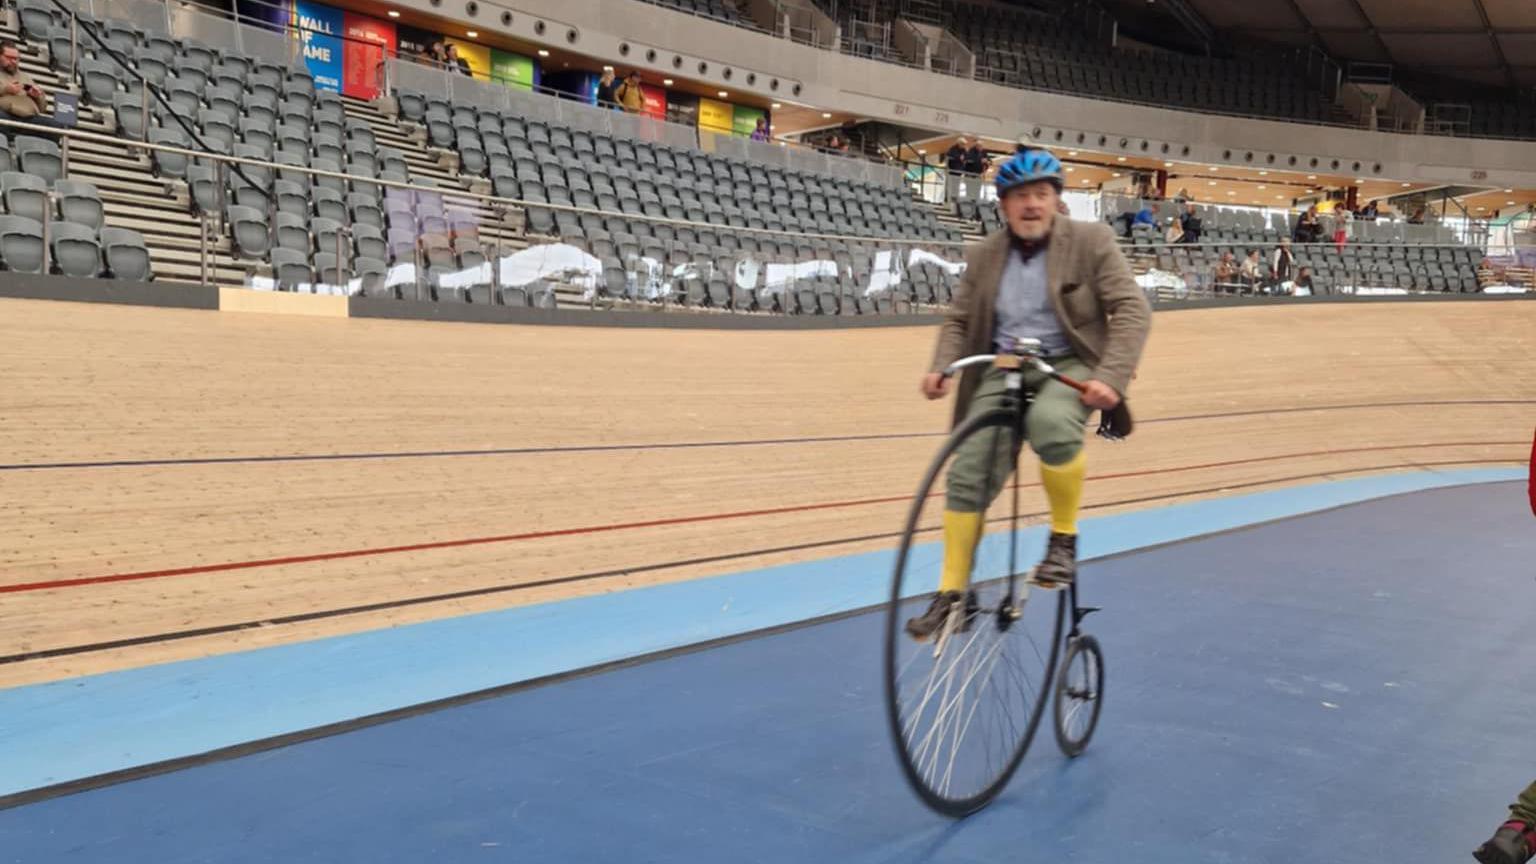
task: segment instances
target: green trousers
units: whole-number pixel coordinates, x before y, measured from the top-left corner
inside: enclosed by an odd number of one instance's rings
[[[1093,409],[1083,404],[1077,391],[1033,369],[1025,369],[1025,386],[1036,393],[1026,418],[1026,438],[1031,448],[1046,465],[1060,465],[1073,460],[1082,449],[1086,422]],[[968,439],[952,457],[947,482],[947,509],[973,513],[986,510],[1004,487],[1014,467],[1006,434],[994,434],[989,430]],[[986,371],[967,409],[967,419],[1000,406],[1004,397],[1006,372],[993,368]],[[1086,380],[1092,371],[1074,356],[1047,359],[1061,373],[1078,380]]]
[[[1520,794],[1516,802],[1510,806],[1510,818],[1524,822],[1527,826],[1536,827],[1536,782],[1533,782]]]

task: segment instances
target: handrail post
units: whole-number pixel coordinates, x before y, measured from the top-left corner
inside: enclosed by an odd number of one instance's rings
[[[51,215],[54,209],[54,192],[50,189],[44,191],[45,207],[41,223],[42,248],[41,267],[41,274],[48,275],[51,271]]]
[[[205,213],[201,213],[198,220],[199,232],[200,283],[207,286],[210,282],[209,250],[208,245],[209,238],[208,223],[209,216]]]

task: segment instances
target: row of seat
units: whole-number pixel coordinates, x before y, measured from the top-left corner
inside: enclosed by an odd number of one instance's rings
[[[47,243],[44,234],[44,223],[30,217],[9,213],[0,215],[0,267],[11,272],[39,274],[46,272],[75,277],[106,277],[138,281],[151,279],[153,275],[150,256],[142,235],[129,229],[103,227],[98,230],[74,222],[54,221],[47,222]]]

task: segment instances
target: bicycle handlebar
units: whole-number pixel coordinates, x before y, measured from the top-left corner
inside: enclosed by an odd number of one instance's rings
[[[986,354],[969,356],[956,361],[945,368],[940,374],[945,378],[951,378],[960,371],[971,366],[996,363],[999,357],[1017,357],[1022,361],[1028,362],[1038,370],[1056,380],[1080,392],[1085,392],[1086,385],[1059,372],[1052,366],[1037,356],[1032,354],[1012,355]]]

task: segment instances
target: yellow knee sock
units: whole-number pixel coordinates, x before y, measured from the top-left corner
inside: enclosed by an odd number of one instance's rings
[[[1040,470],[1043,485],[1047,495],[1051,512],[1051,526],[1054,533],[1077,535],[1077,519],[1084,485],[1086,454],[1080,450],[1076,457],[1064,464],[1052,466],[1041,463]]]
[[[964,591],[968,587],[976,546],[983,529],[984,515],[981,511],[973,513],[945,510],[943,515],[944,557],[940,591]]]

